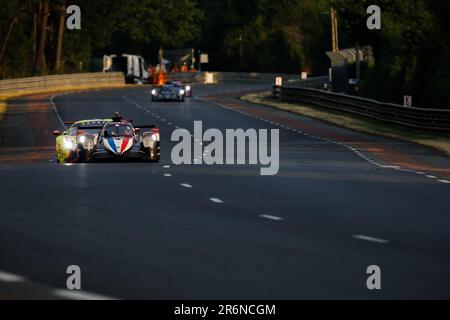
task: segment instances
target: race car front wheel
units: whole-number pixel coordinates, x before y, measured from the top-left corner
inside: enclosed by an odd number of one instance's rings
[[[160,162],[160,152],[159,148],[150,148],[148,149],[149,161],[156,162]]]

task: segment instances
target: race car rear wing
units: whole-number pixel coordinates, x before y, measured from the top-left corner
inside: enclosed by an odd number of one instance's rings
[[[134,125],[132,126],[136,129],[156,129],[158,128],[154,125]],[[89,129],[99,130],[103,129],[104,126],[80,126],[79,125],[78,130]]]
[[[133,124],[134,128],[145,129],[154,129],[157,127],[154,125],[134,125]]]
[[[88,129],[92,129],[99,130],[103,129],[104,126],[78,126],[78,130]]]

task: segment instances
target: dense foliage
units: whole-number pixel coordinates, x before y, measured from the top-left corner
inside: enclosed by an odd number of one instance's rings
[[[399,102],[403,94],[414,93],[415,104],[426,106],[450,106],[450,2],[442,0],[198,0],[9,0],[0,0],[0,78],[18,77],[40,74],[85,71],[93,68],[91,62],[107,53],[140,53],[150,62],[156,62],[158,48],[177,48],[194,47],[210,54],[209,70],[277,72],[297,73],[304,71],[317,75],[328,74],[329,61],[324,52],[331,49],[330,8],[332,2],[338,13],[340,42],[340,48],[371,45],[375,54],[375,66],[364,71],[363,94],[381,99]],[[60,27],[65,18],[63,9],[70,4],[80,5],[82,12],[82,30],[69,30]],[[382,9],[382,31],[371,31],[366,28],[366,8],[372,4],[378,4]]]

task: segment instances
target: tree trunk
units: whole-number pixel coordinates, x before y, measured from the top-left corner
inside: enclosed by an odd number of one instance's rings
[[[66,0],[61,0],[59,4],[58,10],[59,12],[59,24],[58,28],[57,41],[55,59],[55,65],[54,70],[56,74],[57,74],[61,73],[62,57],[62,53],[63,39],[65,27],[66,9]]]
[[[38,27],[39,11],[38,12],[34,11],[33,14],[33,22],[31,38],[32,38],[32,50],[31,67],[32,71],[35,67],[36,63],[37,41],[37,31]]]
[[[1,64],[2,66],[6,51],[14,26],[18,21],[19,17],[17,16],[15,16],[10,22],[4,41],[0,51],[0,66]]]
[[[42,15],[41,19],[39,43],[38,47],[35,70],[40,74],[43,75],[46,73],[46,62],[45,51],[47,36],[48,21],[49,11],[49,0],[44,0],[42,4]]]

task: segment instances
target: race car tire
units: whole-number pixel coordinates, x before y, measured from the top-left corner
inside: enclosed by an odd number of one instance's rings
[[[88,158],[88,152],[84,149],[79,149],[78,151],[77,158],[78,162],[83,163],[87,162]]]
[[[159,163],[160,161],[160,152],[159,147],[155,148],[148,148],[147,151],[148,155],[148,159],[150,162],[154,162]]]

